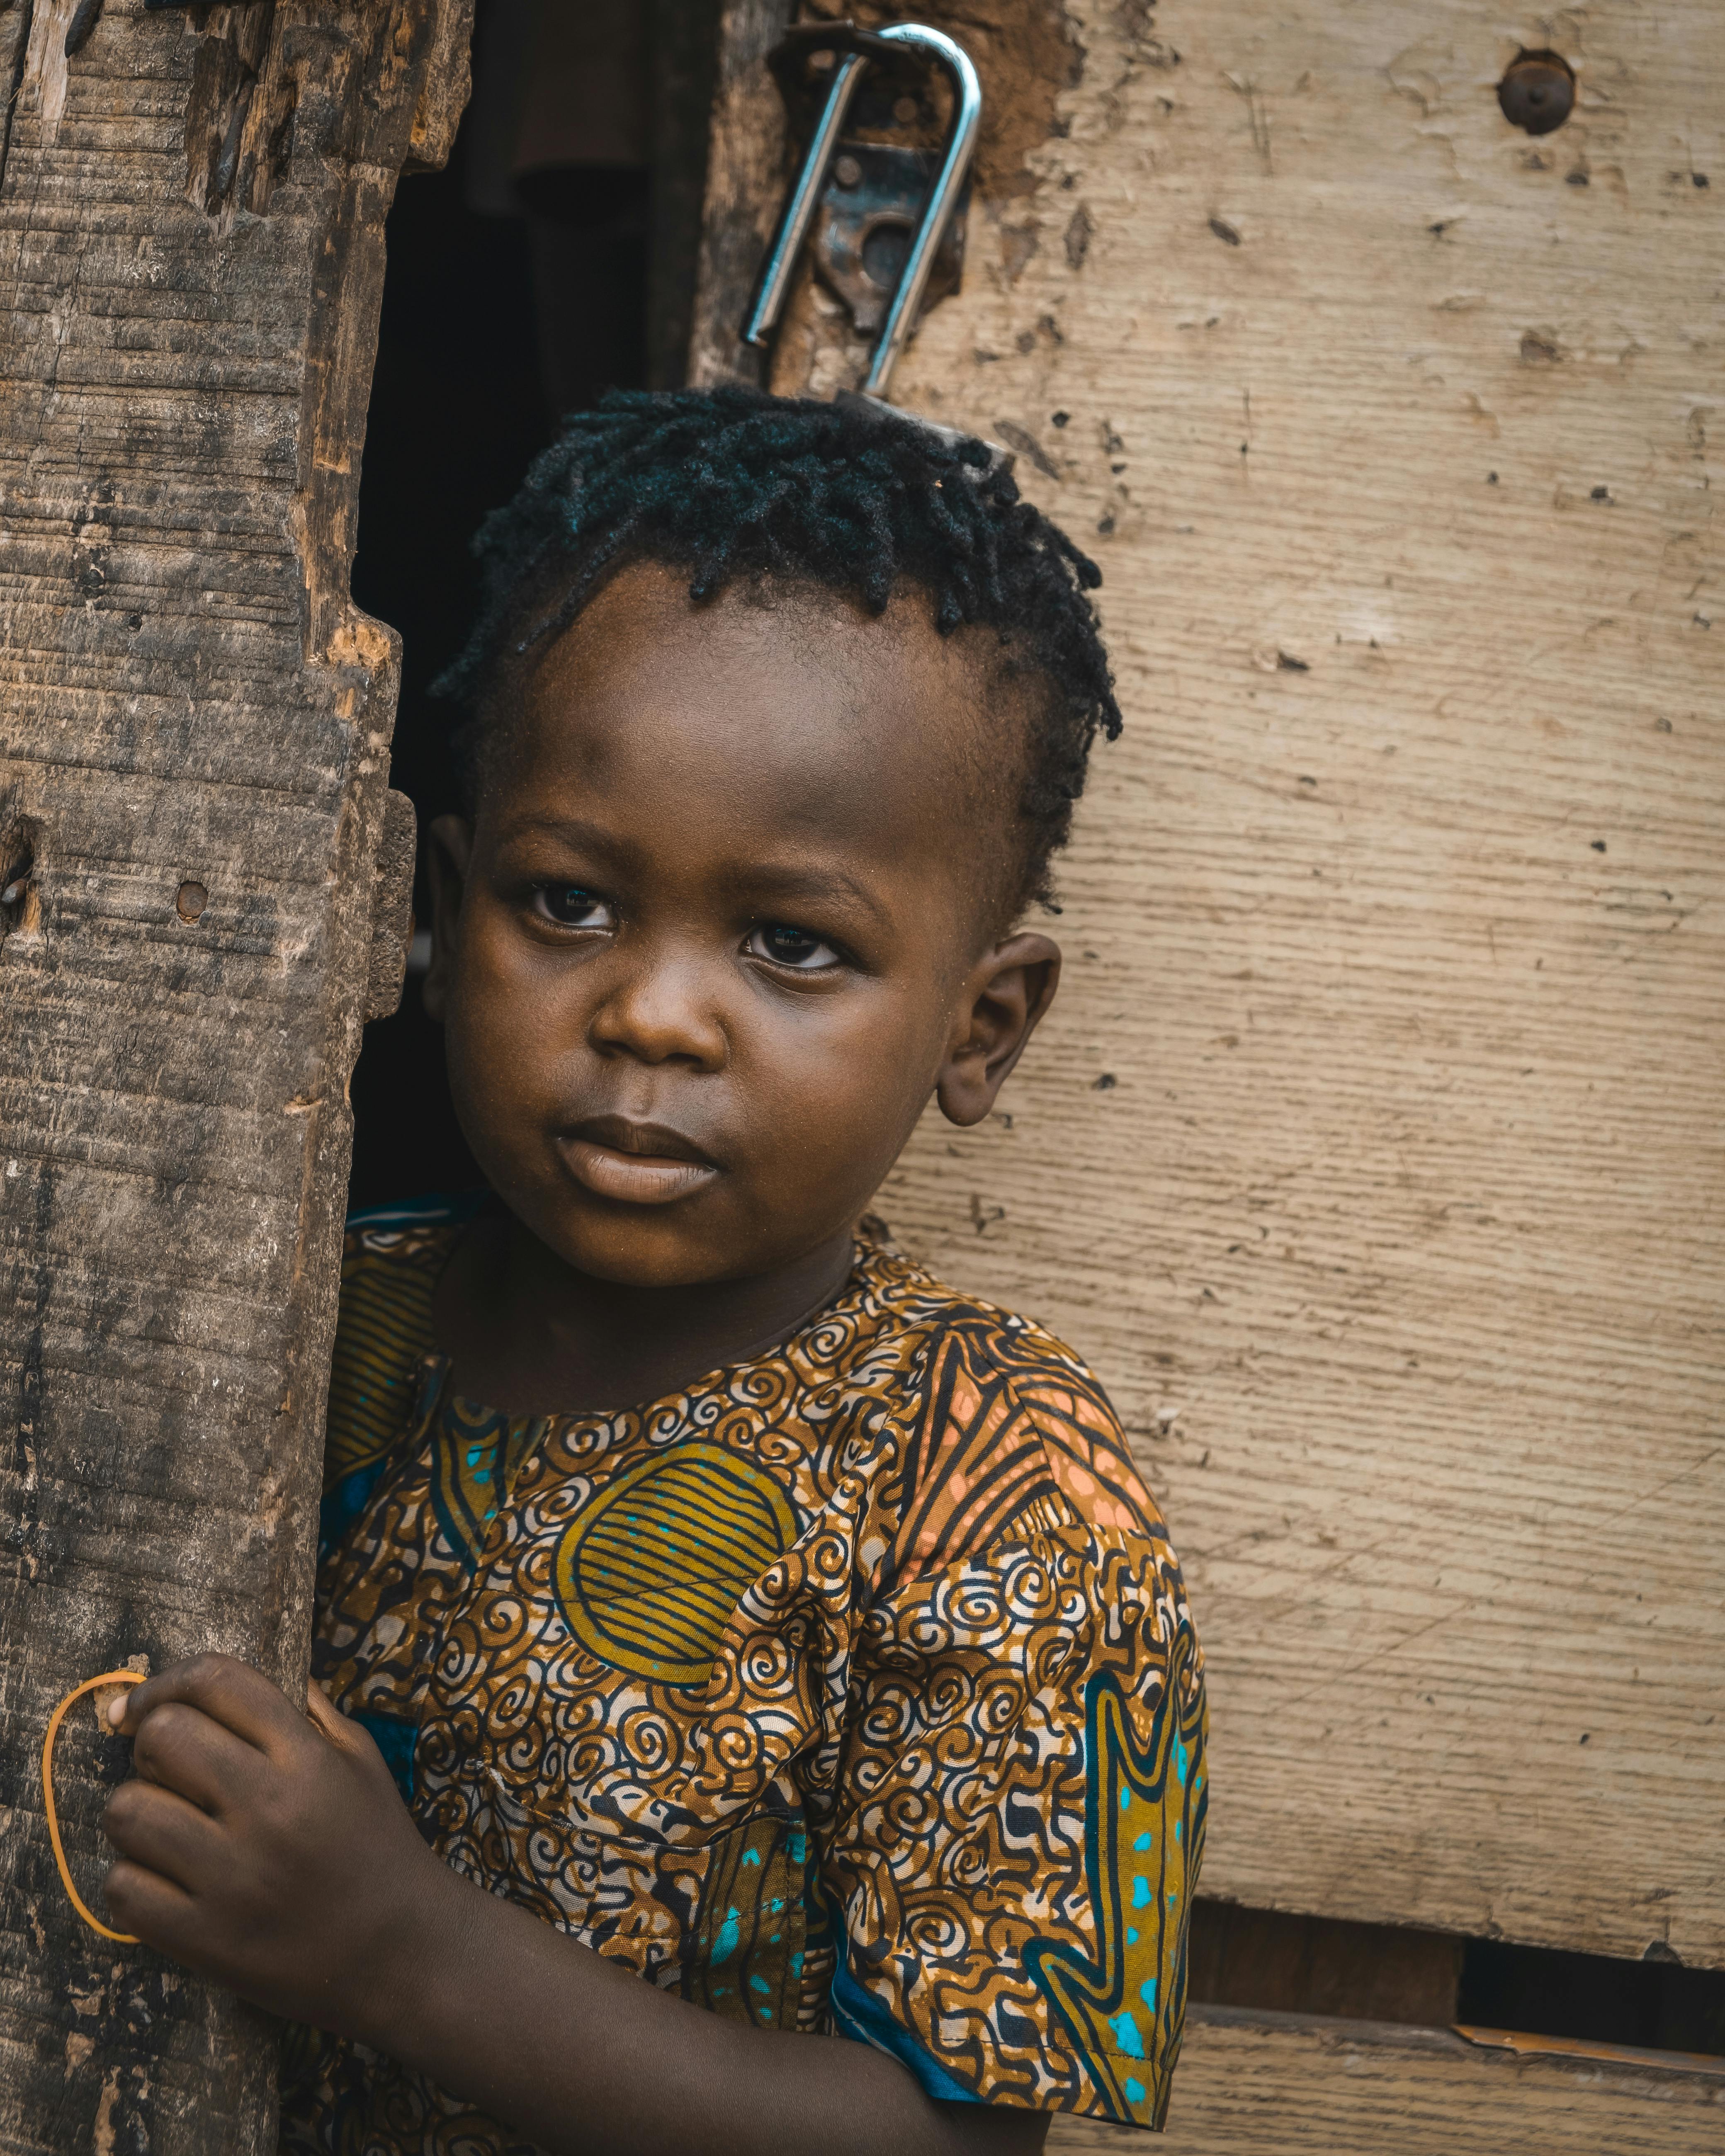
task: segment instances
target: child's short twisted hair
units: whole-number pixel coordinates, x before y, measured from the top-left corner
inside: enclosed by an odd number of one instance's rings
[[[1019,493],[981,441],[947,434],[887,410],[773,397],[740,385],[663,393],[611,393],[596,409],[572,416],[557,442],[536,459],[514,501],[487,518],[473,544],[484,575],[481,611],[465,649],[435,686],[469,707],[453,738],[470,806],[476,799],[497,706],[493,689],[525,656],[567,627],[618,567],[643,559],[691,569],[690,598],[700,604],[737,581],[817,585],[883,611],[901,578],[927,591],[942,635],[969,623],[996,630],[1009,665],[1039,677],[1010,910],[1049,895],[1049,860],[1065,842],[1096,729],[1116,738],[1122,724],[1089,591],[1101,583],[1101,571]]]

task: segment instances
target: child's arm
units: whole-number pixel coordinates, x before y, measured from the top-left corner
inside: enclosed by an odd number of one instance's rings
[[[630,2156],[807,2156],[808,2150],[887,2156],[1019,2156],[1042,2147],[1046,2117],[1008,2107],[933,2102],[896,2061],[849,2039],[789,2035],[723,2020],[660,1989],[450,1870],[424,1842],[370,1737],[313,1699],[316,1725],[257,1671],[223,1656],[177,1664],[125,1696],[121,1729],[134,1738],[137,1774],[110,1802],[104,1828],[120,1854],[106,1894],[116,1921],[161,1950],[275,2013],[357,2039],[407,2064],[560,2156],[617,2150]]]

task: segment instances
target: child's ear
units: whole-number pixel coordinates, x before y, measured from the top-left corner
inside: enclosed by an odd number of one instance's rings
[[[937,1081],[936,1096],[945,1117],[959,1126],[975,1125],[988,1114],[999,1090],[1054,998],[1062,964],[1060,947],[1045,935],[1020,932],[993,947],[974,968],[963,985],[952,1044]]]
[[[473,843],[472,826],[462,817],[447,815],[434,820],[428,830],[427,868],[432,897],[431,921],[432,957],[422,988],[422,1001],[428,1015],[440,1024],[444,1018],[449,978],[455,952],[462,901]]]

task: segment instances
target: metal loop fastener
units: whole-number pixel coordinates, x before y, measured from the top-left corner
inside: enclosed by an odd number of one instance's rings
[[[865,72],[877,59],[908,51],[922,54],[945,67],[953,83],[953,111],[941,167],[932,185],[872,355],[861,393],[882,398],[916,316],[940,244],[957,204],[975,146],[982,108],[981,88],[974,67],[963,49],[945,33],[929,26],[904,23],[873,33],[842,23],[793,32],[771,57],[773,64],[822,50],[840,54],[829,90],[764,261],[742,335],[746,344],[764,347],[779,321],[798,258],[812,223],[845,121]]]

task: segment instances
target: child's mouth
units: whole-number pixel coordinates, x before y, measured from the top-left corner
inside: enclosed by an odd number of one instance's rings
[[[558,1138],[560,1150],[577,1179],[597,1195],[619,1202],[634,1204],[660,1204],[675,1201],[713,1181],[720,1171],[679,1133],[650,1124],[629,1124],[621,1118],[606,1117],[583,1124]]]

